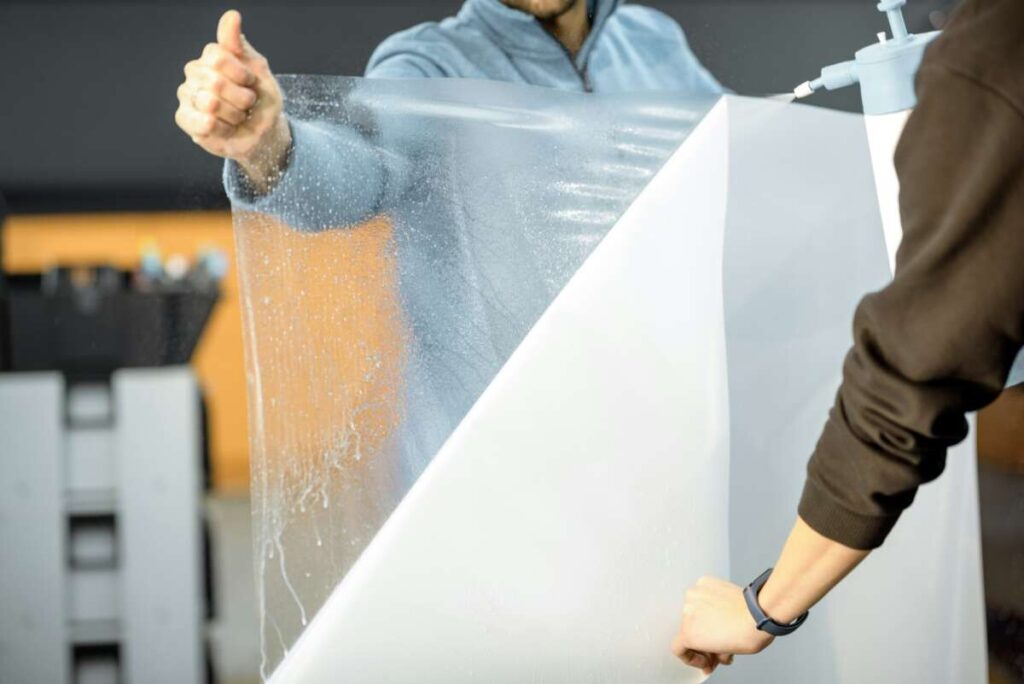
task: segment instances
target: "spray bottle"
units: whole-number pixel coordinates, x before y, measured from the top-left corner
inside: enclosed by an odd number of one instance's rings
[[[884,32],[878,34],[878,42],[858,50],[852,60],[824,67],[819,78],[801,84],[794,91],[795,98],[803,98],[821,89],[833,90],[857,84],[860,86],[869,146],[882,219],[884,235],[891,269],[895,270],[895,255],[902,236],[898,199],[899,189],[893,158],[898,141],[911,110],[916,104],[914,80],[926,48],[941,32],[937,31],[916,35],[908,33],[902,11],[907,0],[882,0],[876,7],[887,15],[892,35],[890,39]]]
[[[895,256],[903,233],[899,210],[899,185],[893,159],[897,144],[911,110],[916,104],[914,80],[927,46],[939,35],[939,31],[916,35],[908,33],[902,12],[907,0],[882,0],[876,7],[887,15],[892,33],[891,40],[883,33],[878,34],[879,42],[856,51],[854,60],[825,67],[818,78],[801,84],[793,91],[796,98],[806,97],[822,88],[832,90],[856,84],[860,85],[868,140],[890,266],[895,272]],[[1024,350],[1018,356],[1010,374],[1007,387],[1024,383]]]

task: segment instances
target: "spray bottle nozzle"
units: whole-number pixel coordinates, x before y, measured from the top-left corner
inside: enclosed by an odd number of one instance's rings
[[[830,90],[834,90],[856,84],[859,80],[856,63],[852,60],[828,66],[822,69],[820,77],[802,84],[794,90],[794,94],[797,99],[806,97],[823,88]]]
[[[801,84],[794,89],[793,94],[796,99],[806,98],[823,87],[823,82],[821,78],[818,78]]]

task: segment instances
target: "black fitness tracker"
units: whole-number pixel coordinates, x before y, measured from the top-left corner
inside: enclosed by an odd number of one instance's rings
[[[754,580],[745,588],[743,593],[748,609],[756,624],[758,630],[763,631],[773,636],[783,636],[791,634],[803,624],[809,615],[809,610],[792,622],[787,624],[778,623],[769,617],[763,610],[758,601],[758,595],[761,589],[771,575],[773,568],[769,568]]]

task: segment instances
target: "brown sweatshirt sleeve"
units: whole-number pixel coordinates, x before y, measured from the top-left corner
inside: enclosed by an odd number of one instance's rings
[[[912,503],[918,486],[941,475],[948,447],[960,442],[968,432],[965,414],[989,404],[1001,392],[1013,361],[1024,340],[1024,114],[1013,97],[942,61],[926,59],[917,78],[919,103],[908,122],[896,154],[904,235],[897,257],[896,276],[888,287],[863,299],[854,318],[854,346],[845,360],[842,387],[808,467],[808,475],[799,508],[801,518],[818,532],[851,548],[868,549],[880,546],[903,510]]]

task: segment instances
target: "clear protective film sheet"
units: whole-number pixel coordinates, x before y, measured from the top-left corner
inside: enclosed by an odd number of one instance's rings
[[[249,379],[256,565],[265,676],[276,682],[699,682],[668,653],[685,587],[703,573],[748,580],[772,562],[794,518],[804,466],[834,396],[856,299],[887,281],[888,267],[862,117],[745,98],[693,101],[670,94],[595,96],[476,81],[383,81],[304,76],[283,78],[295,142],[288,168],[270,195],[235,203]],[[716,675],[726,681],[975,681],[984,669],[976,492],[969,458],[953,457],[949,476],[929,487],[883,551],[872,558],[799,634]]]

